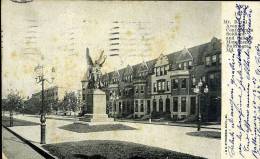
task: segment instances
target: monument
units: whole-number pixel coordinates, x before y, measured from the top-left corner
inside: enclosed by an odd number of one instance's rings
[[[99,58],[93,63],[92,59],[89,54],[89,50],[87,47],[86,52],[86,56],[88,68],[85,79],[85,83],[86,93],[87,94],[86,99],[86,108],[87,106],[86,113],[83,117],[79,118],[80,121],[93,122],[110,122],[115,120],[112,118],[108,118],[108,116],[106,113],[106,96],[105,92],[101,90],[102,85],[101,78],[102,74],[101,69],[106,60],[106,56],[104,55],[104,51],[101,51]]]

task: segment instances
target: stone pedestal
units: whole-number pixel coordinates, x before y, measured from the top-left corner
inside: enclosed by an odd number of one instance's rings
[[[102,91],[98,89],[92,89],[94,90],[90,90],[87,94],[87,99],[86,97],[87,105],[87,112],[84,116],[79,119],[80,121],[93,122],[110,122],[115,120],[112,118],[108,118],[108,116],[106,113],[106,96],[105,92]]]

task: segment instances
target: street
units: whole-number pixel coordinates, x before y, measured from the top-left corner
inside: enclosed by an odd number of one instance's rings
[[[193,136],[188,135],[188,133],[197,132],[197,128],[182,127],[162,125],[144,124],[138,123],[118,122],[114,122],[118,124],[119,123],[136,129],[133,130],[122,130],[104,131],[94,132],[80,133],[75,130],[66,130],[61,127],[67,126],[73,124],[73,121],[61,120],[47,119],[46,124],[46,144],[52,144],[68,142],[74,142],[88,140],[107,140],[122,141],[131,142],[165,149],[189,154],[203,157],[207,158],[214,159],[220,158],[220,147],[221,139],[216,139],[203,137]],[[34,126],[22,126],[12,127],[11,129],[23,137],[33,142],[39,146],[40,138],[40,125]],[[39,122],[39,118],[26,115],[16,115],[15,118],[35,122]],[[209,131],[206,129],[202,129],[202,131]],[[220,132],[220,130],[213,130],[216,132]],[[200,148],[196,148],[199,144]]]
[[[7,130],[6,128],[2,127],[2,150],[4,154],[4,156],[8,159],[44,159],[44,158],[29,146],[25,143],[19,139]]]

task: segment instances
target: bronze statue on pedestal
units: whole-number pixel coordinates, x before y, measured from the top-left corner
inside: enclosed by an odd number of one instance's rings
[[[98,59],[93,63],[92,58],[91,58],[89,53],[89,49],[87,48],[86,52],[86,56],[88,68],[87,73],[87,79],[88,83],[87,88],[90,89],[100,89],[102,87],[101,78],[102,74],[101,69],[106,60],[106,55],[104,55],[104,50],[102,50]]]

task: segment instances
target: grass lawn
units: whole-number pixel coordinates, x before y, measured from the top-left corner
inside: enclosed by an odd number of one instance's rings
[[[199,131],[195,132],[191,132],[185,133],[188,135],[202,137],[213,138],[217,139],[221,139],[221,132],[213,131]]]
[[[51,154],[56,156],[61,159],[185,159],[202,158],[186,154],[176,152],[164,149],[153,147],[148,146],[129,142],[118,141],[102,140],[85,140],[87,141],[73,142],[68,142],[55,144],[51,144],[43,145],[43,148],[49,151]]]
[[[13,126],[27,126],[40,125],[40,123],[38,123],[22,120],[13,118]],[[2,125],[9,127],[10,125],[10,117],[8,116],[2,116]]]
[[[135,128],[121,124],[114,124],[98,125],[92,125],[90,126],[86,124],[75,123],[73,124],[65,125],[61,127],[58,128],[62,129],[75,132],[81,133],[98,132],[107,131],[124,130],[136,130]]]

